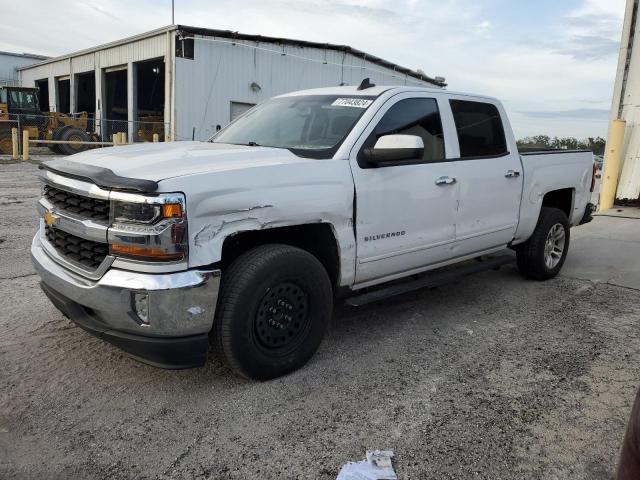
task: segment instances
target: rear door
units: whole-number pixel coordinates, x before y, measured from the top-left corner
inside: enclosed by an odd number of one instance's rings
[[[447,259],[455,240],[455,222],[458,188],[454,181],[447,183],[437,181],[443,177],[453,177],[454,165],[446,160],[446,151],[453,145],[453,125],[443,125],[439,108],[444,96],[438,94],[404,93],[390,98],[375,115],[351,150],[350,161],[356,189],[356,225],[357,251],[356,284],[375,283]],[[373,167],[361,158],[363,149],[372,147],[380,137],[389,134],[417,135],[423,139],[425,148],[423,157],[396,165]]]
[[[515,144],[512,133],[503,120],[505,115],[500,103],[468,97],[454,97],[449,98],[447,112],[452,116],[457,136],[458,159],[455,173],[459,186],[459,202],[456,226],[456,256],[466,255],[494,248],[506,246],[514,237],[518,222],[522,188],[522,168],[519,153],[509,146]]]

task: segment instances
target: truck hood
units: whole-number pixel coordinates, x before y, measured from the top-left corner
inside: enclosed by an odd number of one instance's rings
[[[316,161],[298,157],[285,149],[266,147],[255,147],[204,142],[181,142],[148,143],[91,150],[74,155],[63,160],[48,162],[52,167],[64,172],[66,163],[109,169],[117,176],[158,182],[166,179],[190,175],[285,164],[295,164]]]

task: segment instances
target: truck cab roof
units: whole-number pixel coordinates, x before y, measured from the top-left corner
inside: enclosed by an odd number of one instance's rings
[[[439,94],[445,94],[455,96],[462,96],[473,97],[494,102],[500,102],[496,98],[488,96],[464,92],[451,91],[443,88],[434,87],[408,86],[377,85],[367,88],[361,89],[356,85],[341,86],[317,88],[298,91],[288,93],[278,96],[278,98],[293,96],[318,95],[343,95],[353,97],[378,97],[385,93],[396,94],[407,92],[421,92]]]

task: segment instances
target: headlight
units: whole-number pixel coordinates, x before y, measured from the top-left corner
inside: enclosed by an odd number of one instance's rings
[[[108,232],[109,251],[113,255],[148,262],[173,262],[186,260],[188,252],[186,205],[184,194],[164,194],[152,197],[128,193],[112,192],[111,199],[111,225]]]
[[[162,206],[144,203],[130,203],[118,201],[114,201],[112,206],[113,212],[114,222],[119,223],[132,223],[151,224],[160,218],[161,211],[161,207]]]

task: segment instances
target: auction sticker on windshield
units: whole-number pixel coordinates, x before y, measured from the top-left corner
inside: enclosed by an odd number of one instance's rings
[[[366,108],[374,101],[369,99],[353,98],[337,98],[332,104],[332,106],[339,106],[361,108]]]

